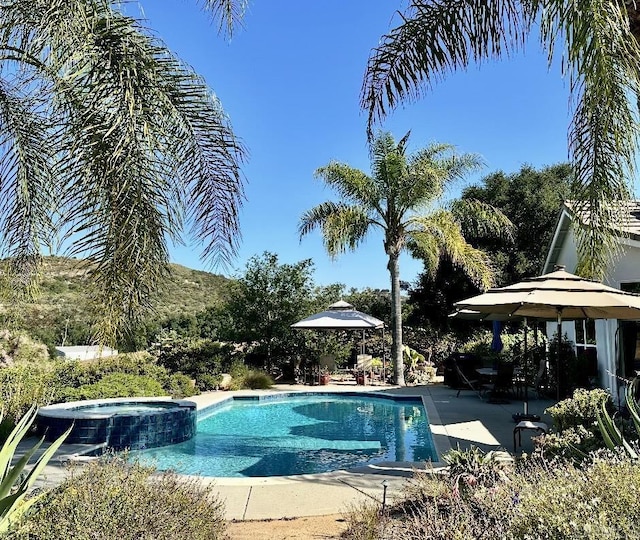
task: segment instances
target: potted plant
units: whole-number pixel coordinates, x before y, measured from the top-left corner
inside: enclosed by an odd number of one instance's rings
[[[319,384],[322,385],[327,385],[329,384],[331,379],[331,375],[329,371],[327,370],[322,370],[319,374]]]

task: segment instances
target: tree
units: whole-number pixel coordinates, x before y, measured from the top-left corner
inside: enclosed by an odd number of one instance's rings
[[[434,271],[437,267],[442,254],[447,254],[454,263],[466,269],[476,282],[486,287],[491,283],[492,275],[485,255],[468,244],[462,235],[459,218],[464,215],[470,224],[492,228],[508,227],[509,222],[484,203],[467,201],[454,212],[440,207],[433,207],[442,197],[448,185],[480,167],[480,160],[475,154],[456,154],[452,146],[444,144],[433,144],[410,155],[405,152],[409,134],[396,143],[390,133],[380,133],[370,144],[371,176],[346,164],[333,162],[316,170],[316,175],[336,191],[342,200],[338,202],[326,201],[302,214],[299,226],[300,238],[317,228],[321,229],[326,250],[332,258],[348,250],[355,250],[373,227],[381,229],[391,282],[392,357],[395,384],[405,384],[402,353],[402,317],[400,291],[399,258],[401,251],[408,249],[414,255],[423,259],[427,268]]]
[[[308,314],[313,292],[312,274],[313,264],[309,258],[294,264],[280,264],[276,254],[265,252],[260,256],[254,256],[247,262],[244,275],[239,278],[237,292],[228,302],[225,308],[233,325],[220,333],[222,338],[251,345],[252,352],[264,360],[265,368],[270,369],[276,363],[280,364],[294,354],[297,335],[293,331],[290,326]]]
[[[3,282],[5,292],[12,298],[35,291],[43,247],[71,244],[70,253],[87,258],[94,292],[93,303],[102,316],[95,333],[102,342],[111,342],[136,323],[150,307],[150,294],[160,287],[168,272],[168,241],[181,240],[185,228],[204,245],[204,257],[214,262],[227,260],[235,253],[238,234],[237,212],[243,198],[240,165],[244,151],[220,105],[203,80],[171,52],[138,21],[117,10],[110,0],[20,0],[0,6],[0,67],[0,133],[3,143],[0,160],[0,248],[9,278]],[[244,3],[230,0],[209,0],[206,4],[226,25],[231,23]]]
[[[473,245],[489,253],[495,266],[498,285],[508,285],[539,274],[542,270],[552,238],[562,203],[568,196],[572,175],[571,167],[567,164],[560,164],[537,170],[527,165],[521,167],[520,171],[508,175],[500,171],[491,174],[482,179],[481,185],[465,188],[462,193],[462,199],[478,200],[491,204],[502,211],[515,226],[514,240],[510,243],[498,238],[468,238]]]
[[[563,51],[563,71],[569,78],[574,110],[568,136],[571,162],[575,175],[571,188],[571,196],[584,223],[577,222],[576,232],[579,258],[578,273],[591,277],[601,276],[616,252],[618,245],[609,225],[618,222],[625,210],[624,202],[630,198],[638,146],[637,98],[640,94],[640,5],[634,1],[569,2],[560,0],[519,1],[515,0],[412,0],[399,25],[381,40],[370,56],[363,86],[361,104],[368,112],[369,128],[402,102],[420,97],[423,92],[451,72],[467,68],[470,63],[508,55],[522,46],[534,27],[540,29],[540,39],[547,50],[550,66],[557,50]]]
[[[496,236],[478,236],[471,230],[465,230],[463,222],[463,233],[468,242],[488,254],[494,269],[496,285],[505,286],[535,275],[541,272],[554,231],[561,203],[568,193],[572,172],[569,164],[560,164],[537,170],[525,164],[517,173],[507,174],[501,171],[492,173],[482,179],[480,184],[467,187],[462,192],[461,200],[478,200],[492,205],[503,213],[514,225],[513,239],[506,240]],[[453,330],[460,332],[469,326],[468,322],[450,318],[454,303],[479,293],[478,289],[464,273],[445,259],[435,274],[425,272],[419,277],[417,285],[411,290],[408,302],[412,309],[408,325],[429,327],[439,332]]]

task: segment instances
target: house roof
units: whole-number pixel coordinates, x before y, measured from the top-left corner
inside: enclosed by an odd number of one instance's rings
[[[553,238],[548,253],[542,273],[547,273],[553,270],[554,266],[559,262],[558,258],[571,227],[572,220],[578,218],[584,224],[589,224],[590,218],[588,211],[579,207],[575,201],[565,201],[562,206],[559,213]],[[633,239],[640,242],[640,200],[634,200],[619,204],[619,208],[615,209],[619,216],[619,221],[610,226],[614,233],[618,233],[619,236]]]

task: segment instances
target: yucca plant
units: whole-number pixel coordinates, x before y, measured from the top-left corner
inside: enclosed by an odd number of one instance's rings
[[[44,440],[44,437],[27,452],[12,467],[11,464],[18,446],[27,433],[34,421],[38,410],[34,405],[16,425],[0,451],[0,535],[4,534],[9,528],[14,523],[29,510],[39,497],[33,497],[25,501],[25,497],[39,475],[66,438],[71,430],[73,425],[45,451],[28,474],[23,475],[25,468]]]
[[[624,436],[607,410],[606,403],[606,399],[603,399],[601,405],[597,411],[597,416],[598,426],[605,442],[606,446],[611,449],[622,447],[627,455],[633,459],[639,459],[638,452],[632,447]],[[626,405],[631,417],[637,432],[640,433],[640,408],[635,398],[636,393],[640,380],[636,376],[627,386],[625,392],[625,397]]]

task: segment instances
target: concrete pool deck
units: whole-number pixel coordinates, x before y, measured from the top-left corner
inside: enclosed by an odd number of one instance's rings
[[[210,483],[224,502],[227,520],[255,520],[288,518],[340,513],[363,501],[370,500],[382,501],[386,485],[387,500],[391,500],[399,494],[412,475],[414,467],[424,468],[424,464],[402,463],[391,463],[346,471],[285,477],[251,478],[202,478],[203,482]],[[522,401],[514,400],[507,404],[493,404],[479,398],[474,392],[463,390],[457,398],[457,391],[442,384],[408,387],[380,386],[358,386],[346,383],[337,383],[324,386],[278,385],[268,391],[210,392],[189,398],[201,409],[236,395],[249,395],[285,392],[331,392],[358,391],[421,396],[426,408],[437,450],[440,456],[450,448],[476,446],[484,450],[505,450],[513,453],[513,413],[522,412]],[[42,487],[54,485],[62,481],[66,473],[65,463],[87,449],[80,445],[63,445],[47,467],[38,485]],[[552,400],[542,400],[530,395],[529,411],[543,416],[544,409],[553,404]],[[522,451],[532,451],[531,433],[524,432],[522,439]],[[31,440],[20,446],[25,451],[35,442]]]

